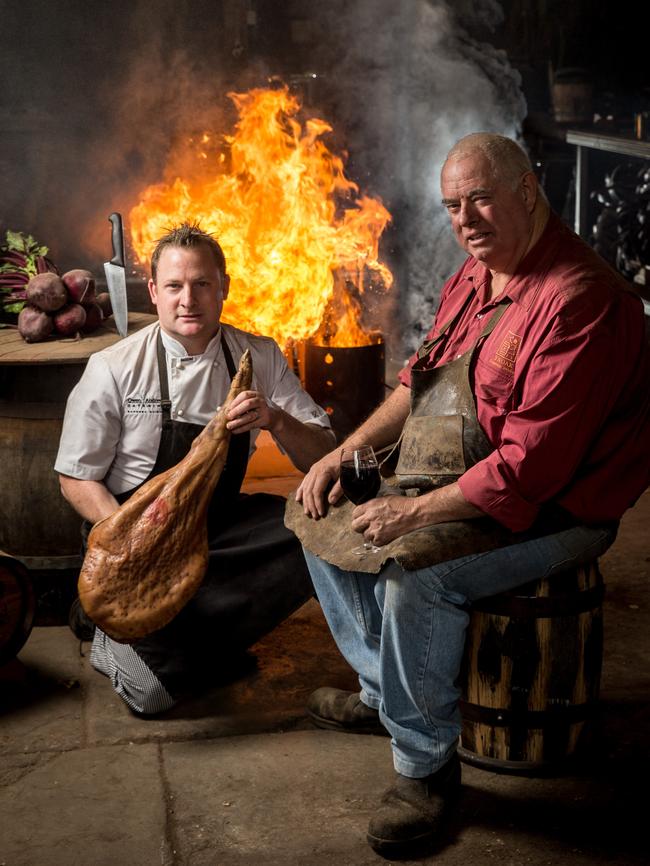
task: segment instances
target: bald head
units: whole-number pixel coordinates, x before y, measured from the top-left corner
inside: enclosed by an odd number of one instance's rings
[[[491,133],[481,132],[468,135],[459,140],[448,153],[445,164],[477,154],[482,154],[489,164],[495,180],[505,183],[513,189],[518,185],[523,174],[532,171],[532,166],[529,158],[522,148],[513,140],[504,136]]]

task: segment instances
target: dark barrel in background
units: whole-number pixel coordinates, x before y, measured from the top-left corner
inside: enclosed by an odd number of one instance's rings
[[[57,475],[53,468],[57,452],[67,397],[84,370],[87,356],[76,363],[56,364],[53,352],[47,360],[48,346],[41,343],[42,360],[35,364],[2,364],[0,369],[0,471],[3,477],[3,494],[0,498],[0,548],[19,558],[30,569],[66,568],[80,565],[80,519],[61,495]]]
[[[25,566],[15,558],[8,556],[0,549],[0,667],[13,659],[25,643],[31,631],[35,613],[35,595],[29,574]]]
[[[2,488],[0,499],[0,549],[26,566],[35,585],[40,615],[48,605],[43,598],[50,595],[54,606],[63,607],[74,596],[77,576],[81,563],[80,518],[62,496],[54,467],[68,395],[83,373],[89,357],[95,352],[111,345],[120,339],[110,319],[96,331],[78,340],[52,339],[38,343],[26,343],[14,329],[0,330],[0,481]],[[130,313],[129,332],[133,332],[155,320],[150,314]]]
[[[313,399],[327,411],[339,442],[363,422],[385,398],[385,347],[382,339],[374,343],[364,346],[340,348],[321,346],[308,342],[303,343],[300,348],[300,372],[303,386]]]

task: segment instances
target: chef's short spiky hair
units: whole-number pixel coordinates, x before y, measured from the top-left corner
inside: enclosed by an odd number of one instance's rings
[[[179,225],[170,228],[165,235],[158,240],[151,258],[152,278],[155,282],[158,263],[163,250],[168,247],[187,247],[191,248],[206,245],[211,251],[223,279],[226,275],[226,266],[224,254],[220,245],[212,235],[203,231],[198,223],[185,222]]]

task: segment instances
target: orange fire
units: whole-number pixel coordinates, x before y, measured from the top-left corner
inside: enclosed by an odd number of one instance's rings
[[[286,87],[229,94],[239,114],[233,135],[218,136],[208,131],[188,141],[172,158],[166,173],[170,181],[148,187],[130,213],[131,242],[141,264],[147,263],[156,241],[170,226],[185,220],[195,221],[218,238],[225,252],[232,288],[223,312],[223,320],[240,328],[273,337],[282,346],[310,338],[321,344],[341,347],[370,344],[376,340],[360,326],[361,297],[369,285],[389,289],[393,278],[388,268],[379,261],[379,238],[392,217],[380,201],[360,194],[357,184],[345,176],[343,159],[330,151],[322,139],[332,128],[322,119],[299,120],[300,102]]]

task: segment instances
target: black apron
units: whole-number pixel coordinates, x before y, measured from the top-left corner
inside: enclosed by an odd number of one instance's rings
[[[198,687],[227,678],[239,663],[242,652],[275,627],[313,595],[313,588],[299,542],[283,524],[284,497],[265,494],[244,495],[240,493],[248,461],[250,434],[231,435],[226,463],[208,508],[209,560],[206,577],[194,596],[171,623],[148,636],[130,644],[175,699]],[[197,435],[204,429],[202,425],[174,421],[171,417],[165,350],[159,333],[157,347],[161,397],[162,425],[161,438],[155,464],[147,478],[135,488],[116,497],[121,505],[148,480],[172,467],[185,457]],[[222,331],[221,344],[231,381],[237,370]],[[84,544],[91,526],[86,523],[84,527]]]

